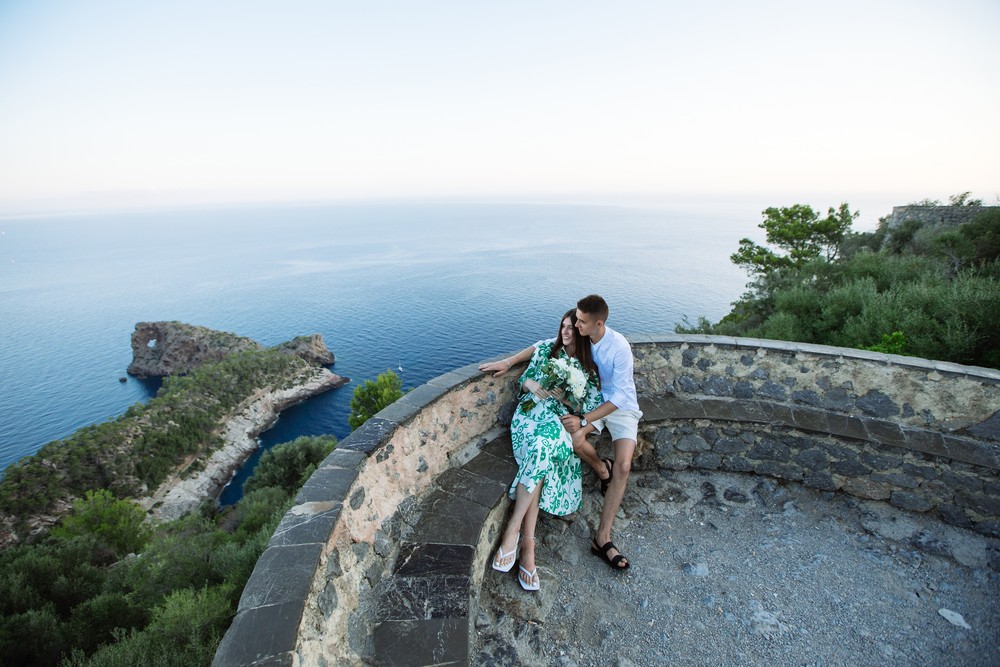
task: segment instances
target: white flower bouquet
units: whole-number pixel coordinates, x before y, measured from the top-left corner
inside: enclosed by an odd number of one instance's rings
[[[562,390],[563,394],[571,409],[575,412],[581,408],[587,391],[587,375],[580,363],[575,357],[561,357],[554,359],[546,359],[541,368],[541,377],[538,383],[545,389],[551,391]],[[537,403],[534,397],[530,393],[526,400],[522,401],[520,407],[525,414],[533,409]]]

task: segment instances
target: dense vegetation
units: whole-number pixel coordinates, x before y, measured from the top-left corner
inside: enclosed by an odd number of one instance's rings
[[[16,546],[0,553],[0,663],[12,665],[62,665],[66,667],[91,667],[149,665],[187,667],[210,664],[221,637],[230,624],[246,580],[298,488],[337,443],[332,437],[304,437],[265,452],[238,505],[216,517],[210,503],[203,512],[151,528],[144,520],[144,512],[131,501],[116,498],[107,490],[91,491],[75,502],[72,512],[38,544]]]
[[[986,207],[970,222],[957,226],[926,225],[912,219],[890,228],[884,218],[875,232],[855,233],[849,229],[857,215],[845,204],[822,217],[807,205],[766,209],[760,227],[766,231],[767,247],[744,238],[730,259],[751,274],[749,289],[717,325],[701,318],[697,325],[680,325],[678,331],[777,339],[875,350],[1000,369],[1000,208]],[[969,199],[966,193],[953,197],[951,204],[980,207],[983,202]]]
[[[295,355],[262,349],[233,353],[219,362],[200,366],[187,375],[166,377],[157,396],[144,405],[137,403],[119,418],[79,430],[67,439],[46,444],[37,454],[23,458],[6,470],[0,484],[0,511],[19,528],[31,516],[52,511],[60,501],[83,497],[89,490],[108,489],[115,498],[137,497],[155,488],[180,466],[187,465],[188,471],[200,465],[199,455],[214,451],[219,445],[218,427],[221,421],[254,392],[262,388],[282,389],[293,386],[313,367]]]
[[[379,374],[375,380],[366,380],[364,384],[355,388],[350,405],[349,425],[355,430],[377,413],[403,396],[401,379],[388,368],[385,373]]]

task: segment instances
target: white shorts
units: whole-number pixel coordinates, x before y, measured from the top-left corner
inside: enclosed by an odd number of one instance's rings
[[[638,423],[643,413],[638,410],[626,410],[618,409],[608,415],[592,422],[597,433],[601,433],[607,427],[613,441],[627,439],[637,442]]]

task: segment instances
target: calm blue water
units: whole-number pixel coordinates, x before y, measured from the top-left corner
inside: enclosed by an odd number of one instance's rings
[[[158,382],[119,381],[131,359],[130,336],[137,321],[176,320],[245,335],[271,346],[301,334],[320,333],[336,356],[335,373],[352,378],[352,383],[288,410],[263,438],[265,446],[307,434],[348,435],[349,402],[355,385],[392,367],[410,389],[447,370],[511,351],[556,333],[559,316],[584,294],[600,292],[611,305],[610,325],[625,333],[669,332],[682,317],[719,319],[742,292],[747,277],[727,260],[743,236],[755,236],[757,216],[725,212],[683,213],[622,207],[473,204],[361,204],[157,212],[0,221],[0,469],[85,425],[106,420],[155,394]]]

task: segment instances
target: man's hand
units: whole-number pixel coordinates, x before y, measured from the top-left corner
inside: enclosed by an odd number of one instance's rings
[[[561,417],[561,421],[564,427],[569,433],[574,434],[582,428],[580,424],[580,419],[577,415],[568,414]]]

